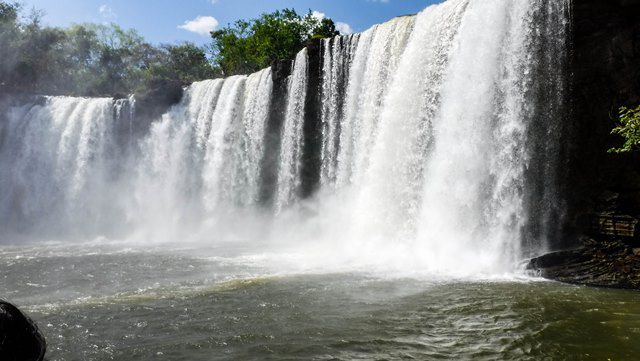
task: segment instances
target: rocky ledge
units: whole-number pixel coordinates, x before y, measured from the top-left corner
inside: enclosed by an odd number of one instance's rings
[[[33,321],[22,313],[18,308],[7,302],[0,300],[0,360],[5,361],[42,361],[46,351],[46,343],[44,338]]]
[[[611,240],[595,240],[591,238],[583,240],[583,246],[579,248],[551,253],[531,260],[527,268],[542,277],[566,283],[602,287],[640,290],[640,249],[621,241]]]

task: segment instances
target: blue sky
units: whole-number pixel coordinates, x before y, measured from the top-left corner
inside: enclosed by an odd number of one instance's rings
[[[204,44],[209,41],[207,31],[216,25],[220,27],[237,20],[254,18],[261,13],[293,6],[299,13],[306,13],[309,9],[322,13],[340,23],[341,30],[350,29],[356,32],[364,30],[377,23],[383,22],[395,16],[415,13],[440,0],[21,0],[26,9],[34,7],[45,11],[44,23],[53,26],[66,26],[73,23],[94,22],[104,23],[113,21],[126,28],[136,28],[151,43],[172,43],[187,41]]]

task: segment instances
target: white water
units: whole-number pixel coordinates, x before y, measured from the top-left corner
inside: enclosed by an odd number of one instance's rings
[[[129,210],[133,210],[132,218],[135,229],[143,234],[139,236],[145,239],[170,239],[184,236],[185,228],[197,229],[202,221],[220,217],[255,204],[259,194],[260,161],[263,155],[263,138],[271,97],[271,71],[268,69],[248,76],[236,76],[225,79],[199,82],[188,88],[182,102],[151,127],[150,133],[141,143],[141,158],[136,166],[135,199]]]
[[[259,240],[249,239],[258,252],[277,251],[261,241],[273,240],[299,256],[307,266],[393,268],[454,275],[512,272],[520,256],[541,251],[553,227],[551,214],[560,202],[554,184],[558,133],[561,112],[567,4],[558,0],[450,0],[410,17],[400,17],[359,34],[323,41],[321,101],[322,141],[319,190],[312,199],[300,200],[303,167],[305,107],[309,77],[309,54],[305,49],[297,55],[288,84],[285,114],[279,134],[277,177],[273,205],[260,204],[262,162],[266,151],[266,139],[273,88],[270,69],[251,75],[195,83],[187,89],[182,102],[152,124],[149,132],[133,142],[130,119],[120,115],[123,102],[103,99],[47,98],[44,105],[13,107],[0,129],[0,225],[13,233],[50,236],[48,225],[55,224],[62,235],[77,224],[85,237],[116,236],[151,242],[161,240],[180,242],[193,237],[207,244],[246,236],[247,229],[259,232]],[[269,232],[263,232],[264,219],[270,220]],[[117,125],[125,118],[129,128]]]
[[[1,144],[0,157],[0,225],[7,230],[9,225],[17,231],[52,232],[91,223],[97,229],[102,229],[112,220],[104,217],[103,210],[114,207],[113,201],[117,195],[109,178],[117,167],[116,158],[122,148],[116,142],[115,133],[117,129],[128,129],[130,118],[127,109],[131,100],[91,99],[64,97],[43,97],[38,104],[11,108],[0,128]]]
[[[348,233],[349,245],[344,251],[374,259],[380,263],[447,273],[502,272],[513,267],[521,256],[525,225],[530,222],[525,205],[528,195],[526,174],[531,158],[545,155],[533,154],[530,144],[540,140],[528,138],[531,120],[540,116],[533,99],[537,87],[554,89],[562,85],[534,78],[534,72],[543,67],[538,58],[541,32],[554,28],[556,37],[549,42],[564,45],[564,39],[557,36],[566,25],[562,20],[567,8],[562,2],[528,1],[451,1],[429,8],[413,19],[400,18],[350,39],[358,44],[351,67],[343,117],[337,120],[331,107],[325,110],[324,184],[330,183],[336,166],[336,192],[342,212],[335,220],[342,234]],[[327,83],[332,84],[339,69],[324,72]],[[337,129],[341,131],[339,144],[332,143]],[[541,248],[547,240],[543,236],[535,242]],[[325,98],[330,99],[331,87],[324,87]],[[401,35],[413,28],[408,41]],[[556,175],[541,172],[538,176],[552,178]],[[547,69],[558,75],[562,69]]]

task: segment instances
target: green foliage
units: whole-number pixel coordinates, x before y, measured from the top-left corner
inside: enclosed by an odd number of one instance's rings
[[[91,85],[93,90],[100,94],[127,94],[144,82],[145,69],[155,62],[161,61],[158,50],[144,41],[143,37],[133,30],[125,30],[115,24],[107,25],[97,25],[91,24],[85,26],[90,33],[96,34],[97,41],[94,45],[96,56],[95,61],[90,63],[89,69],[93,71],[96,77]]]
[[[115,24],[78,24],[65,29],[41,26],[42,13],[33,10],[24,22],[20,20],[21,9],[19,4],[0,0],[0,47],[3,53],[0,57],[0,92],[22,92],[95,96],[125,95],[169,82],[175,84],[184,85],[217,75],[203,49],[188,43],[177,45],[154,46],[147,43],[141,35],[134,30],[124,29]]]
[[[14,23],[16,22],[20,6],[18,2],[12,3],[0,2],[0,24],[10,23]]]
[[[224,75],[246,74],[257,71],[270,65],[274,60],[294,58],[297,52],[301,50],[311,38],[318,38],[331,37],[339,34],[333,21],[327,18],[320,20],[310,12],[305,16],[300,16],[294,9],[283,9],[285,10],[262,14],[259,18],[249,21],[239,21],[220,30],[212,32],[214,60],[214,64],[220,68]]]
[[[324,18],[316,25],[314,25],[314,29],[312,34],[312,38],[329,38],[340,35],[340,32],[336,28],[336,26],[333,20],[328,18]]]
[[[618,153],[629,152],[640,148],[640,105],[634,108],[621,107],[619,111],[619,125],[612,130],[612,134],[616,134],[622,136],[625,140],[625,142],[621,148],[613,148],[608,151],[612,153]]]
[[[149,44],[137,31],[124,29],[115,24],[79,24],[66,28],[49,27],[41,25],[42,13],[33,9],[25,18],[19,3],[0,0],[0,85],[0,94],[6,92],[19,92],[89,96],[121,96],[163,86],[164,84],[181,85],[218,76],[250,73],[269,66],[272,61],[280,59],[291,59],[313,38],[331,37],[339,34],[332,19],[320,19],[311,13],[301,16],[291,9],[264,14],[257,19],[249,21],[238,21],[233,25],[212,33],[213,41],[211,61],[204,49],[190,43],[156,46]]]
[[[9,74],[17,60],[16,47],[14,40],[17,36],[18,30],[17,20],[20,7],[18,3],[9,3],[0,1],[0,49],[2,49],[2,56],[0,56],[0,86],[5,86]]]
[[[200,80],[214,78],[219,75],[208,60],[205,52],[202,48],[190,43],[186,43],[179,45],[164,45],[161,50],[162,54],[161,56],[166,61],[152,63],[145,71],[147,81],[152,83],[163,82],[178,82],[184,85]]]

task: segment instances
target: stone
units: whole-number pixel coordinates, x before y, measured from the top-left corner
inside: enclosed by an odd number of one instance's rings
[[[7,302],[0,300],[0,360],[5,361],[43,361],[46,350],[46,342],[35,323],[21,312],[18,308]]]
[[[621,241],[606,241],[601,240],[587,243],[583,246],[578,248],[550,253],[533,259],[528,263],[527,268],[542,277],[566,283],[599,287],[629,289],[640,290],[640,249],[631,247]]]
[[[139,134],[146,134],[152,122],[156,120],[168,111],[174,105],[178,104],[182,100],[184,89],[181,83],[174,81],[164,80],[166,81],[158,81],[154,84],[152,84],[144,92],[135,94],[136,103],[135,108],[135,114],[134,133]]]
[[[305,101],[304,123],[303,128],[304,144],[302,152],[301,187],[300,193],[303,198],[308,198],[316,191],[319,185],[322,161],[322,137],[323,127],[321,113],[322,115],[322,74],[323,44],[321,39],[312,39],[307,45],[307,51],[309,56],[307,86],[307,94]]]

